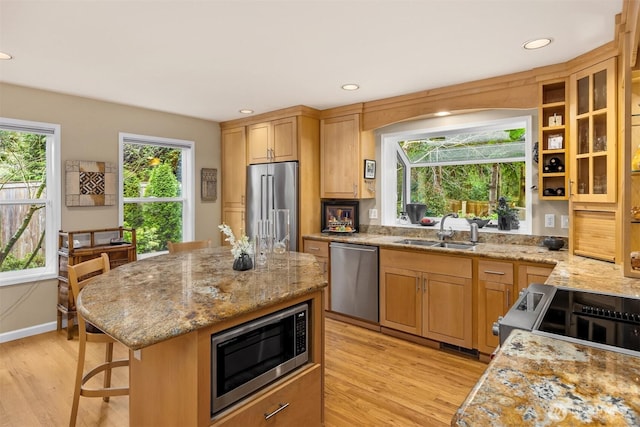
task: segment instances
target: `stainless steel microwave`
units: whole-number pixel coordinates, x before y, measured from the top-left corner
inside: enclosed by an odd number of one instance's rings
[[[217,334],[212,335],[211,340],[212,348],[211,391],[211,412],[212,416],[263,387],[284,376],[308,362],[309,305],[304,303],[299,305],[268,315]]]

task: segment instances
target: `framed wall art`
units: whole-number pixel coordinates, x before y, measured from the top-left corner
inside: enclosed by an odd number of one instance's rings
[[[115,205],[116,197],[116,180],[117,166],[113,163],[105,162],[74,160],[68,160],[65,165],[66,179],[65,188],[66,192],[65,197],[66,206],[106,206]]]
[[[364,178],[367,179],[375,179],[376,169],[376,164],[375,160],[371,160],[367,159],[364,162]]]
[[[201,168],[201,201],[210,201],[215,202],[217,198],[217,169],[213,168]]]

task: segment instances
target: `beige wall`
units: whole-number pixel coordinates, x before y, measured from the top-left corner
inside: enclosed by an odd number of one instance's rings
[[[218,183],[220,183],[220,131],[218,123],[194,118],[35,89],[0,83],[0,117],[59,124],[61,128],[61,157],[62,165],[68,160],[84,160],[118,162],[118,136],[121,132],[194,141],[195,145],[196,186],[195,239],[212,239],[217,246],[221,240],[216,226],[220,223],[220,185],[218,185],[218,202],[200,202],[200,168],[218,168]],[[0,287],[0,334],[6,332],[56,321],[57,288],[55,279],[41,282]],[[62,230],[75,230],[114,227],[118,226],[118,205],[101,207],[65,207],[64,202],[64,177],[62,178],[61,224]]]

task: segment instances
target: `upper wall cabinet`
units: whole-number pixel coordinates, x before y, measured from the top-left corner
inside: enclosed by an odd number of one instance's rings
[[[571,176],[571,199],[575,202],[604,202],[608,203],[616,201],[617,154],[616,139],[616,57],[585,69],[572,75],[570,79],[571,91],[571,143],[570,148],[572,163],[569,167]]]
[[[321,198],[348,199],[370,198],[375,197],[373,180],[365,181],[364,176],[364,159],[375,159],[375,150],[372,132],[361,132],[360,114],[356,113],[338,117],[325,118],[321,122]]]
[[[247,126],[248,163],[251,164],[298,160],[297,145],[297,132],[296,117],[290,117],[277,120],[254,124]]]
[[[567,92],[568,86],[565,79],[540,84],[539,133],[538,161],[539,169],[539,198],[547,200],[568,200],[568,181],[569,173],[567,166],[569,158],[566,125],[568,115]]]

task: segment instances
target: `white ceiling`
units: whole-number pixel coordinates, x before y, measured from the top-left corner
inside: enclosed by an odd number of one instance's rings
[[[565,61],[613,40],[615,15],[621,12],[623,0],[341,0],[309,0],[287,1],[261,0],[148,0],[126,1],[104,0],[0,0],[0,50],[15,56],[12,61],[0,61],[0,81],[218,121],[244,117],[237,110],[250,107],[256,114],[301,104],[320,109],[373,100],[531,69]],[[538,51],[524,51],[522,43],[537,37],[553,37],[553,44]],[[362,88],[354,92],[343,91],[340,85],[355,82]]]

